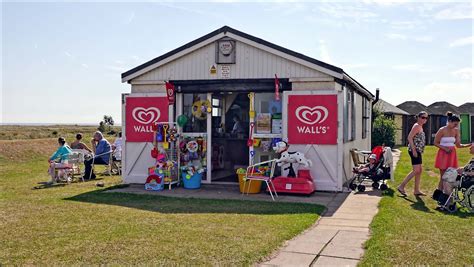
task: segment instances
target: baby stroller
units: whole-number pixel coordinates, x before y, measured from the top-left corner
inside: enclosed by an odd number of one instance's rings
[[[459,175],[458,174],[455,168],[448,168],[443,176],[443,180],[450,185],[452,189],[451,194],[446,194],[439,192],[436,197],[439,205],[438,209],[444,210],[450,212],[455,212],[457,209],[457,204],[468,209],[469,212],[474,212],[474,176],[468,176],[463,174]]]
[[[375,165],[367,170],[369,171],[362,172],[358,170],[358,166],[354,167],[353,172],[353,176],[349,183],[349,188],[352,190],[356,190],[360,192],[364,192],[366,190],[366,186],[361,183],[367,180],[372,181],[372,187],[375,189],[385,190],[388,189],[388,185],[386,184],[386,180],[391,178],[391,150],[389,147],[377,146],[372,149],[371,153],[376,156]]]

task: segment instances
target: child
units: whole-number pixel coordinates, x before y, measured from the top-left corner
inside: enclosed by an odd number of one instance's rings
[[[358,173],[369,173],[373,171],[374,171],[377,166],[376,162],[377,158],[378,157],[374,154],[371,154],[369,157],[369,161],[367,164],[354,168],[354,171]]]

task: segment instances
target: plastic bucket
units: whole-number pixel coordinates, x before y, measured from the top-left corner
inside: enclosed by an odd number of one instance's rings
[[[261,189],[262,181],[257,181],[253,180],[250,184],[250,188],[248,188],[249,184],[250,181],[244,181],[245,174],[238,174],[239,182],[240,193],[244,193],[244,189],[246,194],[248,189],[249,190],[248,193],[253,194],[260,193]]]
[[[186,189],[198,189],[201,187],[202,173],[196,173],[193,175],[189,177],[187,173],[185,172],[182,173],[183,187]]]

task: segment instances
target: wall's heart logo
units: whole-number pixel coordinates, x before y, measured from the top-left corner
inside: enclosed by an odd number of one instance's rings
[[[295,113],[297,118],[302,122],[306,124],[312,125],[316,123],[320,123],[324,122],[327,119],[328,115],[328,109],[322,106],[316,106],[311,108],[307,106],[301,106],[296,109]]]
[[[154,107],[146,108],[146,109],[142,107],[135,107],[132,112],[132,116],[136,121],[141,123],[143,124],[147,124],[157,122],[160,117],[160,111],[158,108]]]

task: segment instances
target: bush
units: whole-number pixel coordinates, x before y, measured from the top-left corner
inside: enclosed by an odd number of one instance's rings
[[[391,147],[395,146],[395,137],[396,127],[395,122],[391,119],[384,116],[380,111],[374,110],[373,116],[375,117],[373,122],[372,137],[372,147],[383,145]]]

